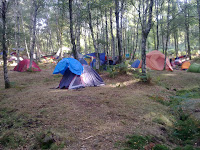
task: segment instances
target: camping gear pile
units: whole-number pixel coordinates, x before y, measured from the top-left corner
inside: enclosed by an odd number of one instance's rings
[[[54,70],[53,74],[57,74],[61,73],[63,76],[58,87],[61,89],[75,89],[90,86],[100,86],[104,85],[104,83],[102,79],[99,75],[91,66],[84,64],[85,62],[82,64],[77,60],[73,58],[63,58],[56,66]]]

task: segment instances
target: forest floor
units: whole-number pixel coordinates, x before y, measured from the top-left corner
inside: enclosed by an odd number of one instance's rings
[[[151,78],[151,83],[147,84],[141,82],[135,77],[133,69],[127,74],[119,75],[115,78],[110,78],[107,72],[100,73],[106,85],[101,87],[88,87],[76,90],[66,90],[56,89],[62,76],[51,74],[56,66],[52,64],[49,64],[41,66],[42,72],[19,72],[11,71],[12,67],[9,68],[9,78],[13,87],[9,89],[4,89],[3,70],[1,66],[0,71],[0,127],[0,149],[39,149],[46,146],[44,143],[50,142],[55,143],[54,149],[63,147],[67,150],[114,150],[121,149],[117,143],[126,140],[126,136],[134,134],[141,135],[150,135],[156,138],[158,143],[164,143],[170,146],[170,142],[166,130],[174,125],[174,117],[170,112],[170,108],[154,100],[153,98],[158,98],[164,101],[169,101],[171,96],[175,96],[177,91],[192,89],[200,86],[200,74],[196,73],[191,73],[179,70],[174,70],[173,72],[163,71],[149,71]],[[195,116],[200,116],[199,111],[195,111]],[[157,120],[162,119],[164,123],[160,124]]]

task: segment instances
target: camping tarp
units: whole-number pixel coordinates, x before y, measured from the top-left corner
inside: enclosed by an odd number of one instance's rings
[[[64,58],[59,62],[58,63],[55,68],[53,74],[55,74],[62,73],[60,74],[64,75],[65,71],[69,68],[70,71],[75,74],[80,75],[81,75],[83,71],[83,67],[81,63],[77,60],[73,58]]]
[[[200,73],[200,64],[194,63],[193,64],[192,63],[187,71],[190,72]]]
[[[155,50],[150,52],[146,55],[146,66],[151,69],[154,70],[163,70],[164,67],[165,55],[160,52],[160,51]],[[173,69],[170,63],[168,58],[166,58],[166,70],[173,71]],[[142,64],[142,61],[140,61],[140,63],[138,67],[139,68],[141,68]]]
[[[27,71],[28,67],[29,69],[30,59],[25,59],[21,61],[20,61],[16,67],[15,65],[14,71],[17,71],[22,72]],[[37,64],[33,61],[32,64],[32,71],[41,71],[41,70]]]
[[[140,59],[139,61],[138,59],[134,61],[131,65],[131,67],[135,68],[139,68],[138,67],[140,63]]]

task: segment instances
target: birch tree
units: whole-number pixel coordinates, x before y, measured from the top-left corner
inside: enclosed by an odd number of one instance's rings
[[[4,77],[5,87],[6,89],[11,87],[10,84],[8,76],[7,61],[7,52],[6,37],[6,21],[7,5],[8,5],[7,0],[2,0],[1,10],[2,22],[3,27],[2,32],[2,39],[3,55],[3,60],[4,64],[3,65],[4,73]]]
[[[73,31],[73,22],[72,7],[72,1],[74,0],[69,0],[69,7],[70,21],[70,29],[71,41],[72,47],[73,45],[72,52],[75,59],[79,59],[78,58],[76,50],[75,39]]]

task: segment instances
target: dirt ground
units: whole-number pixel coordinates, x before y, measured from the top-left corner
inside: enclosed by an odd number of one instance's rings
[[[61,76],[52,74],[55,65],[46,65],[41,67],[42,71],[33,73],[29,72],[20,72],[10,71],[13,68],[9,68],[9,78],[13,88],[4,90],[3,71],[1,66],[0,71],[0,107],[14,109],[16,114],[25,115],[31,120],[28,127],[23,125],[21,128],[11,129],[22,135],[27,141],[20,149],[29,149],[33,144],[35,134],[42,132],[50,131],[56,135],[60,141],[64,141],[66,145],[64,149],[69,150],[116,150],[120,148],[114,145],[116,142],[124,140],[126,136],[131,134],[152,135],[161,139],[167,142],[166,136],[161,125],[154,122],[154,119],[161,116],[165,118],[167,126],[172,126],[173,118],[169,112],[169,108],[150,99],[151,96],[158,96],[163,98],[163,100],[168,100],[170,95],[174,95],[176,90],[198,87],[200,84],[200,74],[196,73],[191,73],[184,71],[176,70],[172,72],[162,71],[150,71],[151,79],[152,77],[151,84],[145,84],[140,82],[131,74],[118,76],[113,79],[108,77],[108,73],[102,73],[100,74],[106,85],[101,87],[88,87],[76,90],[68,90],[54,89],[58,86]]]

